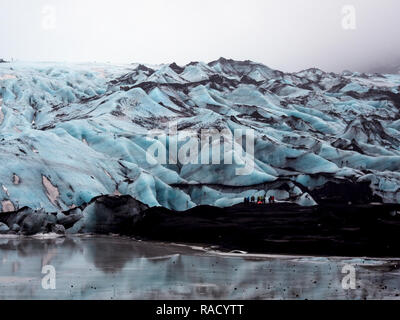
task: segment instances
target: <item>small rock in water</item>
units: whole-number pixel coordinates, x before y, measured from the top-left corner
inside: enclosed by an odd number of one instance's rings
[[[9,228],[6,224],[0,222],[0,234],[4,234],[8,232],[9,232],[10,229]]]
[[[34,213],[36,214],[31,214],[25,217],[22,222],[21,227],[21,231],[26,235],[31,235],[40,233],[45,231],[45,227],[47,215],[43,213]]]
[[[52,228],[52,232],[58,234],[65,234],[65,227],[61,225],[54,225]]]

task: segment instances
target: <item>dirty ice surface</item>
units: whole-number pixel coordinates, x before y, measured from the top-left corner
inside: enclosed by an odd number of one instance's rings
[[[97,196],[113,194],[129,195],[151,207],[161,206],[181,212],[197,205],[232,206],[247,195],[269,190],[280,195],[277,199],[308,206],[315,205],[318,199],[312,199],[313,191],[330,183],[367,183],[374,194],[387,203],[400,203],[400,124],[398,107],[400,102],[400,75],[349,73],[335,74],[316,69],[310,69],[295,73],[284,73],[252,61],[235,61],[222,58],[209,63],[194,62],[184,66],[171,65],[149,66],[136,64],[122,65],[12,62],[0,64],[0,187],[0,212],[10,212],[27,206],[35,210],[43,209],[47,212],[63,211],[87,203]],[[216,130],[234,147],[232,152],[219,152],[220,134],[212,139],[218,165],[204,165],[195,152],[192,161],[163,162],[149,146],[157,146],[176,158],[175,148],[168,148],[176,143],[180,152],[190,145],[199,152],[200,132],[205,129]],[[254,153],[230,138],[235,130],[253,130],[255,140]],[[236,172],[244,166],[242,160],[251,165],[250,174],[241,176]],[[169,133],[172,123],[177,123],[180,135]],[[214,154],[209,153],[203,157],[210,164]],[[148,134],[152,130],[159,132],[156,137]],[[186,130],[193,139],[187,143]]]

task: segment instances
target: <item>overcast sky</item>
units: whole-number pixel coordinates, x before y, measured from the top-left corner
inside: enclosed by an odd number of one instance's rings
[[[311,67],[318,67],[328,71],[340,71],[347,69],[362,71],[391,62],[400,61],[400,0],[394,0],[144,0],[0,0],[0,58],[34,61],[76,61],[164,63],[175,61],[180,64],[196,61],[208,62],[221,57],[261,62],[273,68],[285,71],[297,71]],[[348,9],[342,10],[345,5],[353,6],[355,13]]]

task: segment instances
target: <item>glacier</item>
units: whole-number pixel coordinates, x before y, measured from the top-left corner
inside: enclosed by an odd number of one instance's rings
[[[305,206],[313,206],[324,200],[333,185],[363,186],[358,193],[364,201],[391,203],[400,203],[400,75],[368,74],[347,71],[340,74],[328,73],[315,68],[293,73],[285,73],[251,61],[236,61],[222,58],[211,63],[195,62],[180,67],[175,63],[156,66],[137,64],[118,65],[95,63],[44,63],[13,62],[0,64],[0,212],[14,212],[26,207],[37,211],[62,213],[79,207],[102,195],[128,195],[151,208],[160,206],[181,212],[199,205],[231,206],[252,195],[274,195],[278,201],[295,203]],[[195,136],[203,129],[233,130],[238,129],[252,129],[255,133],[254,169],[251,174],[242,176],[236,174],[239,163],[213,165],[148,163],[148,147],[159,140],[147,136],[152,129],[166,132],[172,122],[176,122],[179,130],[191,129]],[[370,198],[364,200],[364,185],[370,192]],[[357,201],[357,196],[345,200]]]

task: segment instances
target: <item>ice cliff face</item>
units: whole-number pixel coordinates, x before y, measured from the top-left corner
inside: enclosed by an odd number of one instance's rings
[[[388,202],[400,202],[400,75],[361,74],[346,72],[342,74],[326,73],[315,68],[296,73],[286,74],[249,61],[241,62],[222,59],[210,63],[191,63],[182,67],[175,64],[152,67],[137,64],[118,66],[95,64],[1,63],[0,71],[0,212],[14,211],[25,206],[50,212],[66,210],[79,206],[97,196],[111,194],[127,194],[150,206],[162,206],[176,210],[184,210],[199,204],[227,206],[240,202],[245,196],[262,194],[266,191],[280,200],[287,200],[310,206],[319,201],[315,195],[326,186],[339,183],[367,185],[376,198]],[[194,134],[200,130],[214,128],[220,130],[253,129],[255,133],[254,169],[250,175],[240,176],[235,173],[239,163],[214,165],[149,163],[146,153],[150,145],[158,140],[148,137],[149,130],[156,129],[166,131],[171,123],[177,121],[178,130],[190,129]]]

